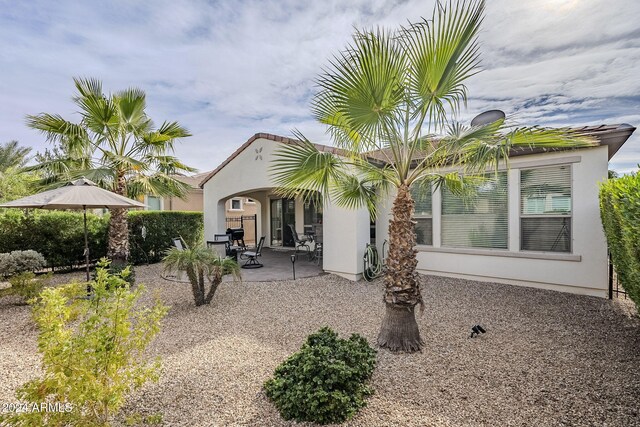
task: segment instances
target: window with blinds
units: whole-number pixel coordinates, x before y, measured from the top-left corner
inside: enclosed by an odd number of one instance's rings
[[[422,187],[412,187],[410,192],[415,203],[414,221],[416,222],[414,230],[416,234],[416,243],[419,245],[433,245],[432,212],[432,192],[430,187],[426,188]]]
[[[473,189],[472,195],[464,198],[458,197],[444,187],[442,191],[442,247],[508,249],[508,188],[506,171],[501,173],[487,175],[486,180],[476,185]]]
[[[520,220],[521,250],[555,252],[571,252],[571,230],[572,204],[571,181],[571,165],[566,165],[522,170],[520,174],[520,193],[521,197],[520,210]]]

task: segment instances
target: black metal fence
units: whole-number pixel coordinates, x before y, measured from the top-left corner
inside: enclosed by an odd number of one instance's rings
[[[608,260],[608,271],[609,293],[609,299],[618,298],[627,298],[627,293],[624,289],[619,282],[619,279],[611,259],[611,255],[609,253]]]
[[[247,215],[249,216],[227,217],[225,218],[226,222],[226,228],[243,228],[245,232],[244,236],[244,240],[246,244],[256,244],[257,228],[257,215]]]

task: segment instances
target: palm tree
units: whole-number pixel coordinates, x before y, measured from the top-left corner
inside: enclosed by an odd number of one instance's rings
[[[101,82],[95,79],[74,78],[77,95],[72,99],[78,107],[81,118],[80,123],[73,123],[56,114],[43,113],[27,117],[27,125],[44,133],[49,141],[57,144],[52,151],[40,157],[41,163],[31,169],[44,172],[47,184],[58,184],[83,176],[118,194],[136,198],[146,194],[184,197],[189,187],[171,176],[175,174],[195,171],[167,153],[173,152],[175,140],[186,137],[191,134],[176,122],[165,122],[155,130],[152,120],[146,115],[146,95],[141,89],[131,88],[109,95],[103,94]],[[129,252],[127,217],[125,209],[112,209],[110,217],[108,255],[116,264],[126,263]]]
[[[10,168],[20,168],[24,166],[30,158],[28,156],[32,149],[28,147],[20,147],[18,141],[13,140],[0,145],[0,172],[4,172]]]
[[[480,0],[453,1],[438,3],[430,20],[423,20],[395,30],[357,31],[347,49],[337,55],[317,80],[319,88],[312,105],[314,115],[328,130],[336,146],[343,150],[341,157],[320,151],[297,131],[300,144],[283,146],[278,151],[272,165],[272,177],[285,196],[292,197],[298,194],[330,200],[339,206],[350,208],[367,207],[374,219],[377,201],[395,193],[389,229],[389,248],[384,279],[386,312],[378,338],[378,346],[395,351],[418,351],[424,345],[415,317],[415,306],[424,307],[416,267],[415,235],[413,222],[414,204],[410,189],[427,190],[442,185],[461,195],[473,188],[465,182],[482,180],[487,171],[496,170],[500,160],[507,162],[509,150],[532,146],[545,148],[578,146],[593,143],[587,138],[578,136],[568,131],[508,126],[503,118],[479,126],[465,126],[454,120],[467,98],[466,80],[479,71],[479,48],[477,37],[484,14],[484,1]],[[441,174],[442,166],[451,167],[455,172]]]
[[[202,243],[198,243],[192,247],[184,249],[171,248],[167,252],[166,256],[163,260],[165,271],[186,271],[188,277],[192,287],[192,291],[196,306],[200,306],[211,302],[218,287],[222,280],[223,275],[228,274],[232,274],[236,278],[240,278],[240,270],[237,262],[229,258],[222,258],[211,250],[202,245]],[[210,285],[208,292],[206,289],[205,278],[209,281]]]
[[[0,145],[0,202],[10,201],[25,196],[32,194],[34,185],[38,178],[35,174],[24,172],[22,169],[30,159],[29,154],[32,148],[26,147],[21,147],[18,142],[14,140]]]

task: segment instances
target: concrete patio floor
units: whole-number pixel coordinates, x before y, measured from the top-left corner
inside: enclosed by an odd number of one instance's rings
[[[291,256],[294,252],[293,248],[289,249],[278,249],[264,248],[262,251],[262,256],[257,259],[264,265],[260,268],[249,269],[241,268],[242,281],[253,282],[270,281],[289,280],[293,279],[293,272],[291,260]],[[296,279],[301,278],[318,276],[324,273],[321,266],[317,265],[315,261],[308,261],[306,254],[299,253],[295,265]],[[244,265],[246,259],[238,259],[240,266]],[[224,281],[231,281],[232,277],[226,276]]]

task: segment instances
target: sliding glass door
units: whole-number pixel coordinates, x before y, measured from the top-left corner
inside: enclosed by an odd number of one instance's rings
[[[277,246],[294,247],[295,244],[292,233],[288,225],[291,224],[295,227],[295,199],[272,199],[270,208],[271,210],[271,246]]]

